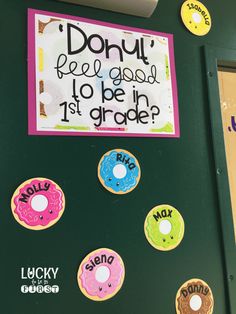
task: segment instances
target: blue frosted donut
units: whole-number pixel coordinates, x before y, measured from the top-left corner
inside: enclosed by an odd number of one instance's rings
[[[112,192],[116,194],[123,194],[127,193],[131,191],[135,188],[139,181],[141,172],[139,164],[136,158],[132,154],[127,151],[123,150],[112,150],[103,156],[100,162],[98,171],[98,175],[101,182],[105,188]],[[115,169],[117,169],[119,168],[123,171],[117,176],[115,176]]]

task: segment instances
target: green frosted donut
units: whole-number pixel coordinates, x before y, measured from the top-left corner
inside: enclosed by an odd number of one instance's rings
[[[173,207],[169,205],[160,205],[153,208],[148,214],[145,221],[144,228],[145,234],[148,241],[153,247],[159,250],[166,251],[176,248],[182,240],[184,235],[184,221],[180,213]]]

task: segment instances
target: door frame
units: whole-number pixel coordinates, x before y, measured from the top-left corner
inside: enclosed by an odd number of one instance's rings
[[[232,314],[236,313],[236,248],[234,232],[233,218],[230,195],[225,148],[224,141],[223,127],[221,115],[220,99],[218,79],[218,67],[225,67],[236,68],[236,50],[227,49],[210,46],[205,46],[204,49],[205,53],[206,71],[208,87],[208,95],[212,137],[214,154],[215,170],[217,185],[219,209],[221,220],[221,229],[223,241],[223,246],[225,269],[225,279],[228,297],[230,312]]]

